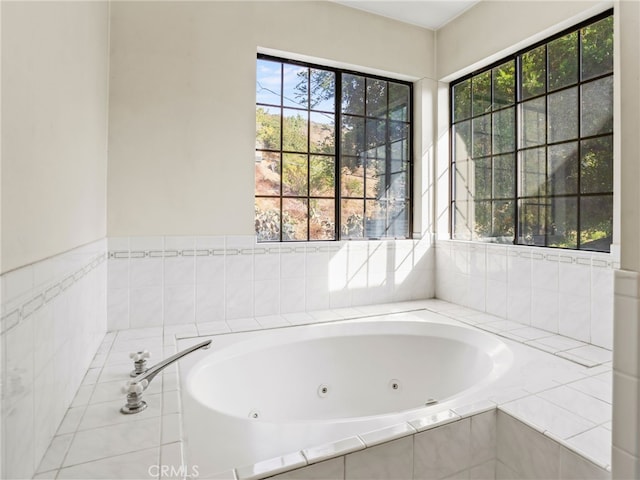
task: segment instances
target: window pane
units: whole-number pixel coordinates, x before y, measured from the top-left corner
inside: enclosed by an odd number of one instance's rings
[[[312,155],[310,159],[310,196],[334,197],[335,193],[335,157]]]
[[[469,204],[473,206],[473,212],[471,217],[465,216],[465,218],[473,218],[472,227],[469,228],[472,232],[473,239],[485,240],[491,238],[492,224],[492,214],[491,201],[477,201]],[[469,212],[465,215],[471,215]],[[455,215],[459,215],[457,211]]]
[[[525,99],[545,93],[546,83],[546,49],[544,45],[521,55],[521,62],[522,75],[521,80],[521,94],[523,99]]]
[[[609,133],[613,131],[613,77],[610,76],[582,85],[582,117],[581,122],[582,136],[590,136],[605,133]]]
[[[519,223],[520,233],[519,244],[545,246],[546,244],[546,236],[545,238],[546,229],[547,209],[549,200],[544,198],[532,198],[520,201],[519,214]]]
[[[364,168],[360,159],[352,157],[343,157],[341,176],[341,195],[345,197],[358,197],[360,198],[364,196]]]
[[[255,229],[258,241],[280,241],[280,198],[255,198]]]
[[[391,158],[394,160],[408,160],[409,138],[409,124],[393,121],[389,123],[389,133],[391,145]]]
[[[472,119],[473,130],[473,148],[472,155],[475,157],[485,156],[491,154],[491,115],[490,114],[477,118]]]
[[[343,155],[357,155],[365,151],[365,122],[364,118],[355,117],[344,115],[346,116],[342,116],[342,132],[341,143]]]
[[[453,218],[454,224],[454,228],[453,237],[458,240],[471,240],[472,238],[473,213],[470,208],[471,202],[463,201],[456,201],[454,205],[454,214]],[[476,220],[477,218],[477,212],[476,214]]]
[[[366,119],[366,153],[367,157],[371,157],[384,158],[386,154],[387,135],[386,128],[387,122],[384,120]]]
[[[280,154],[275,152],[265,152],[257,151],[255,165],[255,195],[280,195]]]
[[[283,105],[307,108],[309,99],[308,93],[309,89],[308,68],[300,66],[288,64],[283,64],[284,74],[283,81]]]
[[[365,174],[366,188],[366,197],[371,198],[381,198],[385,196],[387,188],[385,175],[386,171],[386,162],[382,159],[367,159],[366,162]]]
[[[365,226],[365,237],[372,238],[380,238],[386,235],[387,214],[386,201],[372,200],[367,200],[366,203]]]
[[[487,72],[477,75],[472,78],[473,100],[473,116],[478,116],[491,110],[491,72],[487,70]]]
[[[612,241],[613,207],[613,195],[607,195],[601,196],[596,196],[582,197],[580,201],[580,248],[582,249],[609,252]]]
[[[391,155],[391,161],[408,161],[410,157],[409,152],[409,138],[401,138],[403,139],[392,140],[390,151]]]
[[[475,202],[474,207],[474,238],[487,241],[488,240],[495,243],[513,243],[515,219],[515,204],[513,200],[507,201]]]
[[[493,82],[493,108],[496,109],[513,104],[515,101],[515,61],[510,61],[498,67],[497,67],[492,70]]]
[[[310,235],[310,240],[335,240],[335,201],[332,199],[310,199],[309,220]]]
[[[578,142],[572,142],[565,144],[550,146],[548,150],[548,194],[553,195],[574,194],[578,193],[577,185],[578,177]]]
[[[613,15],[586,27],[581,30],[582,40],[582,78],[584,80],[613,71]]]
[[[410,236],[409,219],[409,202],[402,200],[391,200],[387,207],[388,224],[386,232],[386,236],[403,238],[407,238]]]
[[[310,112],[310,151],[313,153],[318,153],[333,154],[335,151],[335,119],[333,114]]]
[[[498,243],[512,243],[514,238],[515,214],[515,203],[512,199],[508,201],[492,201],[492,223],[491,238]]]
[[[493,157],[493,198],[511,198],[515,197],[515,158],[514,154],[507,154]]]
[[[281,108],[265,107],[256,107],[256,148],[259,149],[280,150],[280,124],[281,120],[280,115]]]
[[[391,177],[388,198],[392,201],[402,200],[403,201],[409,198],[409,172],[408,169],[391,174],[390,177]]]
[[[288,196],[305,196],[308,194],[307,181],[307,156],[298,154],[284,154],[283,157],[282,178],[283,186],[283,195]]]
[[[547,210],[547,238],[548,246],[577,249],[577,198],[573,197],[568,198],[553,198],[549,199],[549,206]]]
[[[485,158],[474,160],[471,164],[471,168],[473,168],[473,174],[474,184],[473,188],[469,188],[470,194],[477,200],[490,199],[492,192],[492,160],[489,156]],[[456,183],[456,188],[460,188],[459,187]]]
[[[308,212],[307,203],[307,199],[282,198],[283,215],[282,222],[282,236],[284,241],[306,241],[308,238],[307,231]]]
[[[409,87],[406,85],[389,82],[389,118],[393,120],[406,122],[409,121],[410,109],[409,101],[410,95]]]
[[[548,142],[552,143],[577,138],[578,134],[578,101],[577,88],[571,88],[548,96]]]
[[[455,185],[455,195],[454,197],[455,201],[469,201],[472,193],[472,184],[470,176],[470,167],[473,162],[467,161],[455,162],[455,175],[454,179]]]
[[[455,161],[458,161],[468,159],[471,155],[471,121],[466,121],[457,124],[452,127],[453,135],[453,157]]]
[[[367,116],[372,117],[379,117],[386,118],[387,114],[387,82],[382,80],[367,78],[366,81],[366,106]]]
[[[277,105],[281,105],[281,64],[278,62],[274,62],[263,60],[258,60],[256,71],[256,102]]]
[[[335,112],[335,73],[329,71],[314,69],[310,69],[310,108],[313,110],[319,110],[331,112]]]
[[[520,152],[520,196],[544,196],[546,193],[546,155],[545,157],[546,149],[543,147]]]
[[[341,98],[342,112],[345,113],[357,115],[364,115],[365,95],[365,79],[361,76],[349,74],[342,74],[342,96]]]
[[[453,87],[453,120],[454,122],[471,117],[471,80],[466,80],[458,84]]]
[[[539,145],[546,143],[546,100],[544,96],[536,99],[524,102],[520,106],[520,147],[524,148]]]
[[[496,154],[510,152],[516,150],[515,139],[515,108],[507,108],[509,109],[502,110],[493,114],[493,153]]]
[[[593,139],[587,140],[581,142],[581,164],[580,169],[581,193],[607,193],[613,191],[613,151],[612,136],[606,136]]]
[[[349,239],[363,238],[364,234],[364,200],[341,200],[341,222],[342,238]]]
[[[549,90],[554,90],[566,86],[574,84],[578,81],[578,36],[576,31],[572,33],[548,43],[548,58],[549,78],[548,80]]]
[[[304,152],[308,152],[308,113],[304,111],[288,109],[283,109],[283,142],[282,149],[286,151]]]

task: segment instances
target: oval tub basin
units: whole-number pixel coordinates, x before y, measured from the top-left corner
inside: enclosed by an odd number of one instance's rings
[[[505,344],[495,337],[468,327],[422,320],[418,315],[402,315],[403,320],[368,319],[295,327],[240,336],[246,339],[217,350],[215,336],[211,352],[191,366],[183,377],[185,385],[183,389],[184,417],[190,463],[198,465],[201,473],[214,473],[359,434],[412,419],[466,398],[504,373],[510,364],[512,356]]]

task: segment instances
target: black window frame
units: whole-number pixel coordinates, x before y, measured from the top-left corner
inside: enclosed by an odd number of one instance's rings
[[[615,221],[613,209],[614,187],[612,183],[610,191],[591,193],[581,191],[580,164],[582,142],[611,136],[612,150],[612,170],[614,166],[613,151],[614,128],[609,132],[590,135],[582,135],[582,87],[608,77],[615,78],[615,65],[610,72],[602,73],[583,79],[581,74],[583,63],[581,30],[606,18],[615,16],[612,8],[519,50],[492,63],[456,79],[449,83],[449,237],[455,240],[456,204],[456,168],[454,127],[459,124],[468,121],[471,129],[470,138],[473,143],[473,120],[486,115],[493,119],[494,113],[513,108],[514,113],[513,120],[514,150],[506,153],[513,155],[513,195],[509,200],[513,200],[513,239],[509,244],[581,251],[610,252],[610,244],[607,250],[585,248],[581,248],[581,232],[583,231],[581,221],[581,199],[591,197],[611,197],[612,226]],[[549,147],[567,145],[571,143],[577,144],[577,156],[578,160],[577,189],[575,194],[553,194],[537,195],[540,199],[576,198],[576,247],[548,245],[548,226],[545,235],[545,245],[520,242],[523,228],[520,217],[521,200],[532,199],[535,195],[525,195],[521,194],[520,153],[544,147],[546,163]],[[454,121],[454,87],[478,75],[491,71],[509,62],[513,62],[515,70],[515,97],[513,103],[499,108],[491,108],[481,114],[473,115],[473,93],[471,93],[470,116]],[[547,51],[549,43],[573,33],[577,33],[577,81],[551,90],[547,84],[549,72]],[[549,100],[550,95],[575,89],[577,93],[577,136],[557,141],[549,141]],[[531,146],[523,146],[520,127],[521,106],[527,101],[545,99],[544,142]],[[545,52],[545,79],[543,92],[522,98],[522,56],[542,47]],[[496,156],[489,145],[489,153],[477,158],[490,159]],[[485,200],[495,202],[507,200],[493,197]],[[481,239],[471,237],[471,241],[487,243]],[[493,138],[493,122],[491,124],[489,136]],[[493,89],[490,104],[494,103]],[[473,157],[469,155],[468,161],[471,162]]]
[[[335,209],[334,213],[335,225],[335,233],[333,239],[310,239],[309,216],[307,214],[307,239],[283,239],[283,199],[288,198],[315,199],[307,187],[307,196],[283,196],[282,179],[282,157],[286,152],[282,144],[283,133],[282,122],[280,130],[280,195],[259,195],[254,191],[254,200],[261,198],[280,198],[280,222],[279,239],[258,240],[259,243],[286,243],[348,241],[363,241],[405,239],[413,239],[414,177],[414,112],[413,82],[367,73],[281,57],[268,54],[258,53],[255,61],[262,60],[333,72],[335,76],[334,126],[335,130],[335,168],[334,177],[335,181],[334,196]],[[353,117],[372,118],[367,116],[366,107],[363,115],[342,113],[342,75],[352,75],[362,77],[367,80],[390,82],[408,87],[408,111],[406,123],[408,127],[408,157],[407,162],[408,180],[405,199],[407,206],[407,236],[367,236],[366,221],[366,204],[375,198],[367,197],[366,186],[362,197],[350,197],[342,195],[341,180],[341,162],[343,155],[341,145],[341,131],[343,114]],[[363,237],[342,236],[341,201],[351,199],[363,201]],[[389,153],[391,146],[391,120],[387,109],[386,131],[385,188],[390,187],[390,167],[391,159]],[[273,104],[259,103],[256,98],[255,107],[277,107]],[[313,112],[308,104],[306,109],[298,107],[299,111]],[[255,151],[277,152],[276,150],[260,149],[256,148]],[[387,88],[386,105],[389,106],[389,93]],[[315,154],[307,152],[308,157]],[[366,182],[366,174],[362,181]],[[311,129],[309,121],[307,128]],[[310,185],[308,173],[308,186]],[[281,89],[285,88],[281,83]]]

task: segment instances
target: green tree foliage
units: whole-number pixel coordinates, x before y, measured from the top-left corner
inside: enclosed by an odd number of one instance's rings
[[[544,45],[525,53],[521,57],[521,66],[522,70],[521,77],[521,90],[523,99],[539,95],[545,92],[546,84],[546,49]]]
[[[582,78],[585,80],[594,76],[607,73],[613,71],[613,16],[608,17],[582,29],[581,33],[582,37],[582,60],[583,64],[582,73]]]
[[[280,147],[280,113],[272,113],[272,109],[265,107],[258,107],[256,110],[256,149],[273,150],[278,150]]]

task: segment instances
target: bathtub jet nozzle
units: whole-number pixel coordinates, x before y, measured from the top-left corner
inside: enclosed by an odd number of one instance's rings
[[[155,376],[165,368],[183,357],[199,349],[208,349],[213,341],[209,339],[186,349],[171,356],[140,374],[126,383],[122,390],[127,396],[127,403],[119,410],[124,414],[131,414],[138,413],[144,410],[147,406],[146,402],[141,398],[143,393]]]

